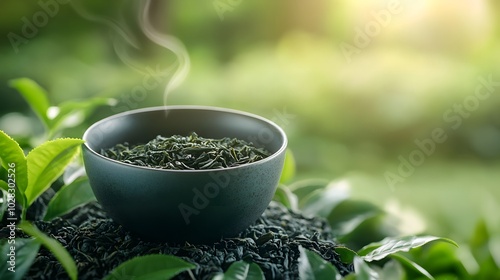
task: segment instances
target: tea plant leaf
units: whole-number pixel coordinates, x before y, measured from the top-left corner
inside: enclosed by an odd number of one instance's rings
[[[44,217],[44,220],[47,221],[51,220],[56,217],[60,216],[69,212],[77,207],[89,202],[97,200],[96,199],[92,190],[89,183],[88,178],[83,177],[77,179],[70,184],[62,187],[54,196],[49,203],[47,207],[47,211]]]
[[[307,215],[327,217],[330,213],[338,204],[347,199],[350,195],[350,187],[349,183],[345,179],[340,181],[335,181],[330,183],[323,189],[319,189],[304,198],[301,202],[301,208],[304,214]]]
[[[56,240],[46,235],[30,223],[26,221],[22,221],[19,226],[24,232],[32,236],[52,253],[61,264],[66,271],[69,276],[71,280],[77,279],[77,268],[75,263],[73,259],[66,249]]]
[[[137,280],[158,280],[169,279],[182,272],[187,270],[194,269],[196,266],[177,257],[169,255],[153,254],[151,255],[141,256],[133,258],[119,265],[104,278],[106,280],[132,279]]]
[[[3,221],[4,214],[6,213],[8,207],[8,203],[7,201],[8,197],[7,196],[8,192],[4,189],[7,188],[9,188],[8,187],[7,183],[1,180],[0,181],[0,190],[2,202],[0,205],[0,221]]]
[[[38,253],[40,247],[40,243],[34,239],[9,239],[9,242],[5,238],[0,246],[0,279],[5,280],[18,280],[23,279],[24,275],[28,272]],[[15,250],[15,254],[13,262],[9,263],[11,261],[10,257],[13,248]],[[10,271],[11,263],[15,265],[14,272]],[[16,243],[11,243],[12,240]]]
[[[336,268],[330,263],[325,260],[318,254],[309,250],[305,249],[301,246],[299,246],[300,255],[298,267],[299,271],[299,275],[300,279],[308,279],[312,280],[317,279],[332,279],[339,280],[343,278]]]
[[[353,232],[357,228],[363,223],[369,219],[373,218],[379,215],[383,215],[385,213],[379,207],[369,202],[364,201],[348,200],[344,200],[337,205],[329,214],[327,218],[330,225],[337,235],[346,235]]]
[[[379,274],[368,265],[364,260],[359,257],[355,257],[353,262],[357,280],[376,280],[381,279]]]
[[[294,157],[292,151],[289,149],[286,150],[284,165],[280,178],[279,182],[282,183],[286,183],[286,182],[291,180],[295,175],[296,169],[296,165]]]
[[[62,103],[57,106],[51,107],[51,109],[54,113],[54,116],[51,116],[50,121],[50,129],[53,131],[57,129],[69,126],[75,126],[91,113],[99,106],[108,105],[112,105],[117,101],[111,98],[96,97],[91,99],[79,101],[70,101]],[[72,123],[71,119],[76,119],[74,118],[80,114],[82,118]]]
[[[14,172],[10,173],[14,174],[17,188],[22,192],[24,192],[27,186],[28,175],[26,159],[23,151],[17,142],[0,129],[0,157],[3,167],[7,170],[12,168]],[[11,167],[15,164],[14,168]],[[11,166],[8,165],[11,164]]]
[[[0,189],[1,189],[6,192],[8,192],[8,188],[9,190],[8,186],[7,182],[6,182],[2,180],[0,180]]]
[[[300,200],[304,198],[316,190],[325,188],[327,186],[329,182],[328,180],[318,179],[307,179],[305,180],[301,180],[288,185],[288,188],[295,194],[296,194],[299,199]]]
[[[401,264],[415,272],[416,272],[421,275],[428,279],[433,280],[434,280],[434,277],[426,270],[422,267],[416,263],[410,260],[402,255],[396,253],[391,255],[392,258],[396,260]]]
[[[396,280],[407,279],[405,272],[403,268],[400,263],[394,260],[391,260],[385,264],[380,272],[380,278],[386,280]]]
[[[51,183],[55,181],[64,171],[64,169],[78,153],[80,145],[85,141],[78,139],[71,139],[68,138],[49,141],[33,149],[26,158],[28,167],[28,186],[25,193],[26,195],[28,205],[31,205],[45,190],[49,188]]]
[[[473,274],[474,268],[470,265],[477,265],[477,260],[471,255],[470,248],[468,248],[467,244],[460,244],[459,249],[453,246],[449,246],[449,244],[444,242],[432,244],[426,248],[419,248],[411,251],[412,260],[428,270],[436,273],[435,278],[439,279],[437,272],[450,271],[454,271],[458,278],[456,279],[464,279],[469,278],[470,274]],[[481,261],[481,267],[484,267],[485,263]]]
[[[298,199],[296,195],[292,192],[285,186],[281,185],[279,185],[277,189],[273,198],[273,200],[279,202],[285,206],[286,207],[294,211],[298,211]]]
[[[258,265],[254,263],[250,263],[243,261],[238,261],[231,264],[230,266],[224,274],[221,273],[212,278],[212,280],[263,280],[265,279],[264,275],[262,271]]]
[[[41,87],[34,81],[30,79],[26,78],[20,78],[9,81],[9,85],[17,90],[24,98],[36,114],[44,124],[47,128],[50,127],[50,121],[47,115],[48,107],[49,109],[50,104],[47,98],[47,94],[45,90]]]
[[[398,238],[388,237],[379,242],[372,243],[367,245],[357,252],[364,260],[369,262],[373,261],[380,260],[391,254],[398,252],[406,252],[411,249],[419,247],[433,241],[442,241],[447,242],[458,247],[458,244],[450,239],[432,236],[407,236]]]
[[[500,279],[500,261],[499,263],[497,257],[500,246],[497,245],[498,235],[498,230],[496,230],[497,223],[490,223],[486,217],[481,217],[477,222],[472,235],[469,241],[469,243],[462,247],[461,258],[466,265],[468,271],[478,278],[487,279]],[[496,213],[499,211],[492,211],[490,213]],[[491,211],[495,209],[487,209]],[[495,221],[499,221],[497,217]]]
[[[85,177],[86,176],[86,172],[84,166],[83,166],[78,162],[72,162],[65,168],[63,176],[62,176],[64,184],[67,185],[71,184],[74,181],[79,178]]]
[[[357,254],[356,252],[346,247],[336,247],[335,246],[334,251],[339,254],[341,261],[345,263],[352,263]]]

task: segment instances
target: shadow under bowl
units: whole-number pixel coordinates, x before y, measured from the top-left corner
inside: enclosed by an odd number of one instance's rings
[[[213,107],[193,106],[166,106],[129,111],[106,118],[92,125],[84,134],[83,154],[84,164],[93,191],[98,201],[112,219],[143,238],[150,240],[173,241],[208,242],[217,240],[223,237],[235,236],[257,220],[269,204],[274,194],[283,168],[287,139],[282,129],[272,122],[256,115],[234,110]],[[186,136],[195,131],[201,137],[218,139],[226,137],[242,139],[267,150],[272,154],[263,160],[230,168],[206,170],[179,170],[159,169],[137,166],[110,159],[100,154],[101,149],[107,149],[121,143],[128,142],[132,144],[147,143],[158,135],[166,136],[181,135]]]

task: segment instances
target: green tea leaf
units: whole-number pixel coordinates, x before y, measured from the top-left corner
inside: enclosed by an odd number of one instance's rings
[[[487,279],[495,279],[500,277],[500,263],[497,262],[496,255],[497,255],[495,241],[497,234],[494,233],[491,226],[484,217],[479,219],[474,230],[474,232],[470,240],[470,252],[475,262],[479,264],[479,270],[477,271],[472,270],[478,278]]]
[[[423,276],[428,279],[433,280],[434,280],[434,277],[426,270],[422,267],[416,263],[407,258],[402,255],[396,253],[391,255],[392,258],[396,260],[401,264],[408,268],[414,272],[418,273],[418,274]]]
[[[327,219],[333,230],[339,235],[344,235],[348,234],[352,232],[364,222],[376,216],[384,214],[383,210],[382,210],[377,206],[369,202],[364,201],[348,200],[344,200],[337,205],[328,215]]]
[[[6,192],[8,192],[9,187],[8,186],[7,182],[6,182],[2,180],[0,180],[0,189],[1,189]]]
[[[118,144],[106,150],[101,150],[101,154],[106,157],[134,165],[162,169],[188,170],[207,169],[218,169],[238,166],[258,161],[270,156],[270,152],[262,148],[258,148],[251,143],[240,139],[226,137],[218,139],[199,137],[195,132],[191,132],[189,136],[174,135],[167,137],[159,135],[145,144],[131,144],[127,142]],[[151,154],[151,156],[146,156],[146,154]]]
[[[273,200],[279,202],[285,206],[286,207],[294,211],[298,211],[298,199],[294,193],[289,190],[286,186],[280,185],[279,185],[277,189],[273,198]]]
[[[33,80],[26,78],[20,78],[9,81],[10,86],[16,89],[24,98],[47,128],[50,127],[50,120],[48,119],[47,112],[50,105],[48,100],[46,91],[35,82]]]
[[[369,262],[382,259],[391,254],[398,252],[406,252],[411,249],[419,247],[433,241],[442,241],[447,242],[454,245],[458,247],[457,243],[451,240],[450,239],[432,236],[408,236],[404,237],[395,238],[391,237],[388,237],[379,242],[372,243],[367,245],[357,252],[364,260]]]
[[[23,194],[26,189],[28,182],[27,162],[23,151],[17,142],[0,129],[0,157],[2,161],[2,165],[6,170],[13,169],[10,174],[14,174],[16,183],[16,185]]]
[[[28,174],[28,186],[25,192],[28,204],[31,205],[36,199],[39,196],[63,173],[65,168],[77,154],[80,146],[84,141],[80,139],[67,139],[58,139],[46,142],[32,150],[27,156]]]
[[[299,271],[299,275],[300,279],[312,279],[310,280],[319,279],[334,279],[339,280],[343,278],[335,266],[325,260],[318,254],[309,250],[305,249],[301,246],[299,248],[300,254],[298,267]]]
[[[0,181],[0,190],[2,202],[0,205],[0,221],[3,221],[4,214],[6,213],[8,207],[8,203],[7,201],[8,197],[7,196],[8,192],[4,189],[7,188],[9,188],[8,187],[7,183],[1,180]]]
[[[103,279],[107,280],[122,279],[147,280],[158,280],[169,279],[182,272],[187,270],[194,269],[196,266],[183,260],[175,256],[156,254],[141,256],[133,258],[121,264],[117,267],[108,275]]]
[[[217,274],[212,280],[263,280],[265,279],[264,275],[262,271],[258,265],[254,263],[248,263],[244,261],[238,261],[231,264],[231,265],[224,274]]]
[[[352,263],[357,254],[356,252],[346,247],[336,247],[335,246],[334,251],[340,255],[340,258],[342,262],[347,263]]]
[[[91,188],[87,177],[83,177],[77,179],[70,184],[62,187],[54,196],[49,203],[47,207],[47,211],[44,217],[44,220],[47,221],[51,220],[56,217],[60,216],[69,212],[77,207],[89,202],[97,200],[96,199],[93,192]]]
[[[66,271],[69,276],[71,280],[77,279],[77,274],[78,274],[76,265],[73,259],[66,249],[56,240],[46,235],[30,223],[26,221],[22,221],[19,226],[23,231],[32,236],[52,253],[61,264]]]
[[[324,188],[328,185],[329,181],[328,180],[318,179],[307,179],[305,180],[301,180],[288,185],[288,188],[295,194],[296,194],[299,199],[299,200],[304,198],[308,196],[309,194],[319,189],[323,189]]]
[[[359,280],[376,280],[381,279],[379,274],[368,265],[364,260],[359,257],[355,257],[354,260],[354,268],[356,275],[356,279]]]
[[[291,180],[295,175],[296,169],[296,165],[294,157],[292,151],[289,149],[286,150],[284,166],[281,175],[279,182],[282,183],[286,183],[286,182]]]
[[[0,246],[0,279],[5,280],[16,280],[23,279],[23,276],[28,272],[38,253],[40,247],[40,243],[34,239],[8,239],[10,240],[4,239]],[[11,264],[15,264],[14,272],[8,268],[11,267],[10,258],[9,254],[13,254],[12,253],[11,249],[15,249],[15,261]],[[12,243],[13,240],[16,243]]]
[[[302,200],[300,205],[302,210],[305,215],[327,217],[330,213],[338,204],[347,199],[350,195],[350,186],[348,182],[344,180],[339,181],[335,181],[330,183],[323,189],[319,189],[307,196]]]
[[[470,278],[465,265],[470,267],[471,263],[478,264],[471,254],[466,244],[461,244],[459,249],[453,246],[449,246],[449,244],[444,242],[440,242],[438,243],[434,243],[423,250],[421,248],[415,249],[410,252],[412,257],[411,260],[426,268],[431,274],[435,274],[434,277],[439,278],[438,273],[446,271],[453,271],[455,275],[457,275],[458,279],[463,279]],[[483,262],[480,266],[484,266]],[[470,270],[474,272],[474,269]]]
[[[378,273],[380,273],[380,278],[386,280],[396,280],[407,279],[406,276],[405,272],[403,268],[400,263],[394,260],[391,260],[384,265],[382,270]]]
[[[70,101],[62,103],[57,106],[51,107],[50,109],[53,115],[50,115],[50,128],[52,132],[57,129],[76,125],[83,120],[98,107],[105,105],[110,105],[114,104],[115,100],[110,98],[97,97],[91,99],[79,101]],[[79,115],[81,118],[77,119]]]

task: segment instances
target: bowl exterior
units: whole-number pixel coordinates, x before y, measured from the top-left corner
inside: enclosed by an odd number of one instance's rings
[[[102,159],[85,148],[83,153],[86,170],[95,196],[110,217],[128,229],[147,239],[184,241],[207,241],[236,235],[255,222],[264,211],[274,195],[284,161],[284,152],[272,160],[260,164],[228,170],[217,170],[201,173],[179,173],[148,170],[118,164]]]
[[[198,171],[192,172],[146,168],[125,164],[103,157],[91,148],[92,144],[84,144],[82,149],[85,168],[93,191],[98,201],[111,218],[139,236],[151,240],[203,242],[218,240],[222,237],[235,236],[257,220],[271,201],[277,187],[284,163],[286,138],[281,140],[283,146],[269,158],[250,164],[232,168]],[[92,139],[92,127],[83,138]]]

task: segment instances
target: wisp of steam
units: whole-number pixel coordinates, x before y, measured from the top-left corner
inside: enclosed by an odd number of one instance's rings
[[[167,98],[170,92],[177,88],[186,78],[190,69],[190,59],[187,51],[182,42],[175,37],[158,32],[152,25],[149,19],[149,12],[151,0],[143,1],[143,8],[139,22],[142,30],[149,39],[155,43],[172,51],[176,55],[178,62],[178,66],[171,79],[167,83],[163,97],[163,104],[167,106]]]
[[[167,98],[172,91],[179,87],[186,78],[190,69],[190,59],[187,51],[182,42],[175,37],[157,31],[153,26],[150,20],[149,12],[151,4],[151,0],[141,1],[141,9],[139,15],[139,24],[141,29],[148,39],[157,44],[173,52],[177,58],[177,67],[171,78],[166,85],[163,96],[163,105],[167,106]],[[139,45],[136,40],[124,25],[121,25],[116,21],[99,16],[93,15],[87,11],[75,1],[71,1],[71,5],[80,16],[88,20],[106,25],[118,35],[124,39],[126,43],[136,49],[140,49]],[[132,69],[144,75],[148,73],[134,64],[127,53],[126,46],[115,37],[113,40],[113,46],[116,53],[120,60]],[[175,68],[175,64],[164,71],[169,73]]]

